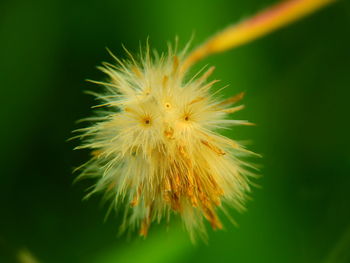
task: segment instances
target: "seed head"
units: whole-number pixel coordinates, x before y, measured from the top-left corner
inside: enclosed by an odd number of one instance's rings
[[[248,165],[237,157],[252,154],[235,141],[216,133],[218,129],[227,128],[237,125],[250,125],[247,121],[229,119],[229,115],[242,109],[242,105],[234,105],[244,97],[242,93],[227,99],[219,99],[211,92],[211,88],[217,81],[207,81],[214,68],[203,71],[188,79],[187,69],[182,68],[186,57],[186,51],[180,52],[169,48],[167,54],[151,56],[148,46],[145,52],[136,59],[127,51],[129,59],[122,61],[113,56],[117,65],[105,63],[100,69],[108,76],[108,82],[96,82],[106,88],[102,94],[94,94],[101,102],[95,117],[86,119],[93,122],[92,126],[80,130],[83,144],[76,148],[87,148],[92,150],[92,158],[80,168],[82,177],[96,177],[96,183],[91,193],[104,192],[107,197],[112,199],[115,205],[122,204],[126,207],[122,228],[137,228],[141,236],[146,236],[151,223],[165,218],[168,222],[172,214],[179,214],[192,238],[197,233],[205,234],[204,220],[208,221],[213,229],[222,229],[222,224],[217,214],[218,209],[224,210],[224,205],[230,205],[241,211],[249,188],[249,178],[252,174],[244,168]]]
[[[245,169],[254,167],[241,160],[241,156],[253,154],[235,141],[216,133],[220,129],[236,125],[249,125],[247,121],[231,120],[228,115],[240,110],[244,107],[235,105],[243,97],[243,93],[224,100],[216,98],[210,89],[217,81],[206,81],[215,68],[210,68],[205,72],[200,72],[188,79],[188,70],[193,64],[211,54],[221,52],[249,42],[292,22],[335,1],[331,0],[286,0],[236,25],[230,26],[211,38],[188,55],[185,50],[179,53],[170,47],[166,55],[159,56],[156,52],[151,57],[149,47],[135,59],[126,49],[129,59],[122,61],[112,55],[116,61],[116,65],[105,63],[100,69],[109,76],[108,82],[95,82],[105,87],[105,91],[100,94],[94,94],[102,103],[95,117],[85,119],[94,122],[91,126],[80,130],[83,144],[76,148],[87,148],[91,150],[92,156],[88,162],[79,168],[82,177],[94,177],[97,181],[89,195],[98,192],[103,192],[107,198],[112,199],[114,205],[124,204],[126,208],[121,230],[138,228],[140,235],[146,236],[151,223],[165,218],[169,220],[171,214],[179,214],[193,239],[196,232],[205,235],[204,221],[207,220],[214,229],[223,228],[216,212],[220,209],[227,214],[224,205],[232,206],[239,210],[243,209],[249,187],[249,177],[255,175]]]

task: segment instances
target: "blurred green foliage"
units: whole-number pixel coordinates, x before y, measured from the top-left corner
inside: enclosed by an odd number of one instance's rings
[[[121,43],[136,53],[139,46],[149,36],[152,47],[162,50],[166,50],[166,42],[178,35],[183,46],[195,31],[194,47],[223,27],[238,21],[275,2],[271,0],[166,1],[156,0],[145,1],[91,0],[82,1],[54,0],[16,0],[0,2],[0,85],[1,93],[0,114],[1,118],[0,227],[0,262],[17,262],[16,253],[26,247],[41,263],[56,262],[110,263],[115,262],[260,262],[309,263],[316,262],[339,263],[350,262],[350,140],[349,108],[350,88],[350,1],[342,1],[292,25],[243,47],[210,57],[197,66],[208,64],[218,67],[213,78],[222,79],[221,85],[230,84],[225,95],[247,92],[244,102],[247,108],[236,116],[257,123],[256,127],[235,128],[229,135],[236,138],[253,142],[249,148],[265,156],[260,161],[263,177],[256,182],[262,187],[254,189],[246,214],[233,214],[239,225],[238,229],[225,221],[225,231],[209,231],[209,244],[199,243],[193,246],[177,219],[173,220],[167,231],[165,226],[152,225],[149,238],[143,240],[135,236],[117,238],[117,228],[121,218],[117,214],[103,223],[106,207],[101,206],[98,196],[82,203],[85,188],[92,182],[83,182],[72,186],[72,168],[88,159],[88,153],[71,151],[78,142],[66,142],[76,125],[75,120],[90,115],[94,100],[83,94],[83,90],[99,90],[97,86],[84,82],[86,78],[99,80],[105,77],[94,67],[104,61],[112,61],[105,49],[109,47],[118,57],[125,57]]]

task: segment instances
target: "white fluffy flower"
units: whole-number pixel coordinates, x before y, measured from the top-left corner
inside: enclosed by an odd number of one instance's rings
[[[103,192],[117,204],[126,205],[123,227],[138,228],[140,235],[146,236],[150,224],[163,218],[169,220],[172,214],[179,214],[192,237],[197,233],[205,233],[204,218],[215,229],[221,229],[222,225],[217,214],[218,209],[224,209],[223,205],[227,204],[241,210],[249,190],[249,172],[244,168],[249,165],[241,161],[238,157],[250,153],[236,142],[217,133],[218,129],[238,125],[250,125],[247,121],[229,119],[229,115],[243,108],[243,106],[233,106],[243,97],[242,93],[224,100],[218,99],[209,90],[216,81],[206,81],[215,68],[210,68],[205,72],[199,72],[189,80],[186,70],[183,66],[186,56],[184,51],[178,54],[170,48],[166,55],[150,55],[149,47],[137,60],[128,52],[129,60],[121,61],[115,57],[117,65],[105,63],[100,69],[109,76],[107,82],[96,82],[106,87],[102,94],[95,94],[102,102],[96,116],[87,120],[94,122],[91,126],[80,130],[82,134],[83,145],[76,148],[87,148],[92,150],[92,159],[81,167],[81,177],[93,177],[98,180],[91,193]]]

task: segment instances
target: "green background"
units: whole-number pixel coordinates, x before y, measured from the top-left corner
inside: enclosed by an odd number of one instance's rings
[[[235,116],[240,119],[248,119],[258,125],[254,127],[237,127],[229,135],[233,138],[250,141],[250,148],[264,156],[255,161],[261,165],[262,177],[256,181],[261,187],[254,190],[246,212],[242,214],[232,212],[239,226],[235,227],[225,220],[225,231],[209,231],[209,242],[192,245],[178,220],[173,220],[168,231],[165,226],[153,225],[149,236],[145,241],[135,235],[118,237],[117,232],[121,217],[114,215],[103,223],[107,207],[102,205],[99,196],[83,202],[82,198],[91,182],[83,182],[73,185],[72,169],[88,158],[88,152],[72,150],[79,142],[66,142],[77,125],[75,120],[91,115],[90,107],[96,103],[90,96],[83,94],[84,90],[100,90],[95,85],[85,82],[86,78],[100,80],[105,77],[95,67],[103,61],[112,61],[105,49],[109,47],[118,57],[126,57],[121,47],[122,42],[130,51],[137,51],[140,43],[149,36],[152,47],[165,51],[166,42],[178,35],[183,46],[194,32],[194,47],[214,33],[230,24],[241,20],[275,2],[258,0],[176,1],[152,0],[148,1],[44,0],[32,1],[0,1],[0,124],[1,159],[0,177],[0,262],[18,262],[18,252],[26,249],[42,263],[181,262],[264,262],[341,263],[350,262],[350,108],[350,1],[342,1],[294,24],[247,45],[206,59],[197,66],[209,64],[217,67],[213,78],[221,79],[220,85],[230,84],[225,95],[246,91],[244,102],[246,109]]]

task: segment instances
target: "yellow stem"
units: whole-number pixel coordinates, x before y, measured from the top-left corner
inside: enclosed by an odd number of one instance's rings
[[[277,4],[238,24],[230,26],[217,34],[189,54],[182,67],[182,70],[186,70],[195,63],[211,54],[221,52],[242,45],[295,21],[335,1],[336,0],[288,0]]]

